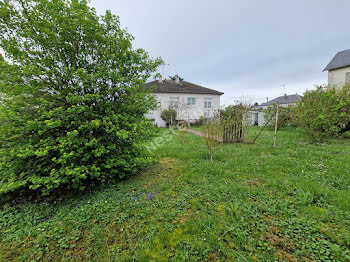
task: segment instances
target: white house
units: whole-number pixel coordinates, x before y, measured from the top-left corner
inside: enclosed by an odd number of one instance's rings
[[[347,84],[350,84],[350,49],[349,49],[337,53],[323,71],[328,71],[328,86],[335,87],[342,87]]]
[[[161,127],[165,127],[166,123],[161,118],[161,114],[163,110],[171,108],[175,109],[177,112],[177,120],[182,120],[188,122],[193,122],[200,119],[201,117],[208,118],[212,117],[220,108],[220,96],[224,93],[204,87],[185,81],[183,81],[176,75],[174,80],[161,79],[146,83],[145,87],[148,91],[153,88],[153,93],[159,104],[158,108],[145,116],[149,119],[153,119],[155,124]]]
[[[289,95],[285,94],[284,96],[281,96],[262,104],[254,107],[253,110],[250,111],[251,115],[252,125],[264,126],[267,120],[269,119],[265,119],[265,110],[269,107],[275,104],[279,103],[279,105],[283,107],[294,106],[297,102],[301,100],[302,98],[301,96],[297,94]]]

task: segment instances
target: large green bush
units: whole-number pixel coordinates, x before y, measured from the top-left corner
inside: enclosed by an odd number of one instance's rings
[[[302,101],[298,102],[294,110],[293,118],[296,124],[304,130],[312,140],[322,141],[331,138],[335,138],[345,132],[350,130],[350,87],[346,86],[341,89],[322,87],[322,86],[315,89],[317,90],[307,91],[304,95]]]
[[[121,178],[137,171],[140,166],[150,160],[142,154],[141,142],[151,135],[150,124],[143,115],[157,105],[151,95],[144,90],[143,86],[146,80],[161,62],[160,58],[153,61],[143,49],[132,49],[133,36],[121,28],[117,17],[108,12],[102,17],[97,16],[95,10],[88,6],[87,1],[79,0],[59,0],[53,1],[41,0],[19,1],[1,0],[0,5],[0,45],[5,55],[0,61],[0,194],[21,189],[41,190],[45,193],[62,186],[83,189],[85,185],[94,181],[103,181],[116,177]]]

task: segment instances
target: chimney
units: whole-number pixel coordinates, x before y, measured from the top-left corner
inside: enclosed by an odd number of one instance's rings
[[[267,98],[267,102],[269,102],[269,98],[267,96],[266,100]]]
[[[175,83],[179,84],[180,83],[180,79],[177,73],[175,76]]]

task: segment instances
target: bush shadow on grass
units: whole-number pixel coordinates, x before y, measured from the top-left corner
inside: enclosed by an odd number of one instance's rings
[[[122,178],[116,177],[103,182],[95,180],[96,181],[87,181],[84,189],[80,190],[76,188],[64,188],[64,186],[51,191],[50,195],[43,195],[39,189],[36,190],[24,189],[2,194],[0,200],[0,209],[5,205],[15,206],[19,204],[29,203],[27,202],[39,204],[44,202],[51,203],[56,203],[63,202],[70,199],[77,198],[83,198],[96,193],[97,192],[101,192],[106,189],[112,186],[116,187],[121,186],[125,183],[131,182],[138,177],[138,174],[131,174]],[[146,168],[140,169],[139,173],[146,172],[146,171],[151,172],[155,170],[157,166],[157,163]]]

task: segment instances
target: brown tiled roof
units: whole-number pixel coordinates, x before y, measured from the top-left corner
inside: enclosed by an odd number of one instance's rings
[[[149,82],[145,84],[145,89],[148,90],[152,88],[153,87],[155,87],[154,93],[182,93],[203,94],[209,94],[220,95],[224,94],[224,93],[211,89],[200,86],[186,81],[181,81],[178,83],[174,82],[176,81],[168,80],[164,80],[160,83],[159,80],[154,80],[156,81]]]

